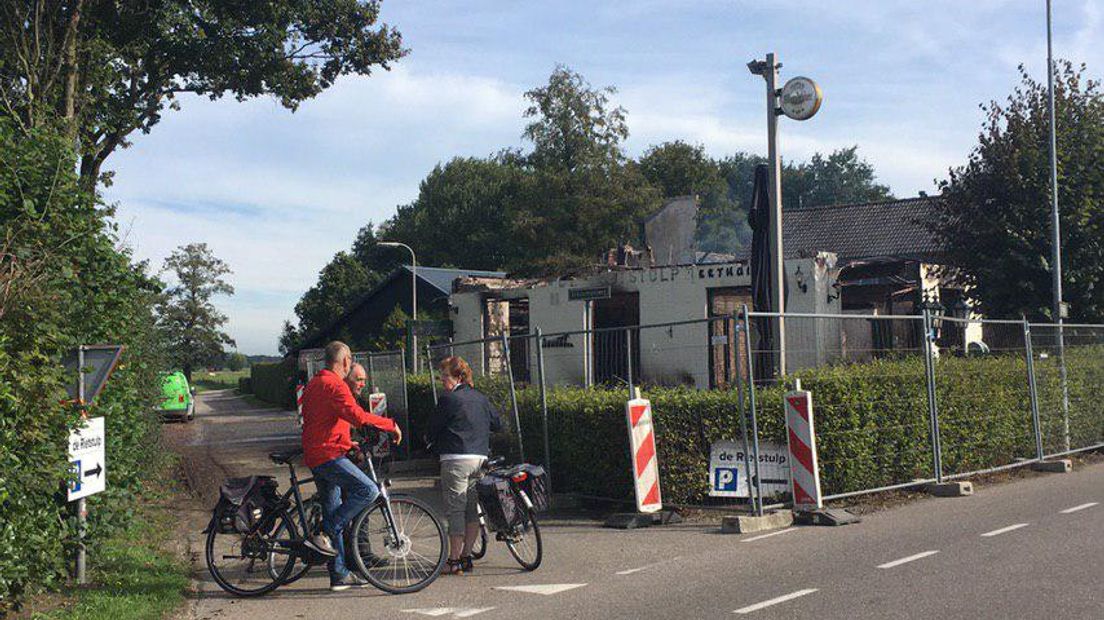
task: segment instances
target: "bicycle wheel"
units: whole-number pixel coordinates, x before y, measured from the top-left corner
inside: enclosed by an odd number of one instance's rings
[[[295,567],[295,555],[286,546],[276,542],[277,536],[261,531],[245,535],[237,533],[220,533],[216,524],[212,523],[206,541],[206,562],[210,573],[217,584],[227,592],[243,597],[264,595],[283,583]],[[279,524],[271,530],[295,531],[295,525],[287,521],[284,514],[278,518]],[[270,573],[270,559],[273,554],[280,557],[272,562],[273,569]]]
[[[532,571],[539,567],[542,560],[543,550],[540,529],[534,513],[530,510],[526,510],[522,523],[504,535],[510,553],[526,571]]]
[[[298,527],[300,523],[297,510],[293,508],[286,513],[281,524],[274,534],[274,538],[278,540],[288,540],[300,538]],[[304,509],[310,529],[308,536],[321,532],[322,507],[318,501],[311,499],[304,503]],[[293,568],[286,578],[282,579],[281,583],[285,585],[295,582],[307,574],[312,566],[302,557],[297,555],[292,559]],[[282,571],[283,556],[277,553],[269,554],[268,562],[270,575],[275,579]]]
[[[413,497],[391,496],[390,511],[399,535],[395,541],[388,523],[385,504],[380,501],[358,515],[352,529],[355,543],[352,550],[354,563],[361,574],[376,587],[388,593],[399,594],[415,592],[424,588],[437,578],[447,558],[447,541],[444,528],[439,520],[427,505]]]
[[[485,557],[488,546],[487,542],[488,538],[486,526],[481,524],[479,536],[474,543],[472,549],[472,560],[479,560]]]

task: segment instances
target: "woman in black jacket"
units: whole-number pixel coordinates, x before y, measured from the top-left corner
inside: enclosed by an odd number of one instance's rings
[[[439,456],[441,464],[441,486],[449,527],[450,549],[447,573],[460,574],[465,570],[471,570],[473,545],[479,535],[478,515],[475,492],[471,485],[480,475],[480,469],[488,455],[491,434],[503,430],[499,413],[486,397],[472,386],[472,372],[468,364],[460,357],[448,357],[440,363],[440,373],[444,392],[439,398],[434,414],[428,422],[427,440]]]

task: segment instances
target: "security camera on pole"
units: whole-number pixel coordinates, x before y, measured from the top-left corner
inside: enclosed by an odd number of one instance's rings
[[[773,52],[767,54],[765,60],[753,60],[747,65],[751,73],[764,77],[767,89],[768,153],[770,180],[768,185],[770,206],[770,236],[771,312],[785,312],[783,281],[784,268],[781,187],[781,160],[777,140],[778,115],[783,114],[794,120],[804,121],[815,115],[821,106],[823,95],[818,85],[811,79],[804,77],[796,77],[788,81],[782,88],[778,88],[778,71],[782,66]],[[785,335],[784,319],[780,316],[775,324],[775,334],[778,345],[778,373],[783,376],[786,372]]]

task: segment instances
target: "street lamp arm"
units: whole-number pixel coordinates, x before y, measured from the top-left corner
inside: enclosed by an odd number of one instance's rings
[[[416,255],[413,249],[408,245],[404,243],[391,241],[380,241],[377,245],[385,247],[399,247],[404,248],[411,253],[412,292],[412,320],[417,321],[417,294],[416,290],[417,286],[417,264]]]

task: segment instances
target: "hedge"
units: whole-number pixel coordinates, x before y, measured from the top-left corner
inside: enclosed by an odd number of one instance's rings
[[[252,381],[252,377],[240,377],[238,380],[238,392],[241,394],[253,394]]]
[[[66,500],[65,485],[70,476],[67,437],[80,418],[76,407],[66,404],[65,386],[76,378],[61,367],[61,356],[79,344],[108,342],[126,345],[123,357],[89,413],[105,418],[108,489],[87,499],[89,562],[95,563],[100,542],[130,525],[146,472],[161,454],[159,417],[153,409],[161,398],[158,372],[167,369],[153,311],[162,284],[147,275],[145,265],[119,249],[119,238],[97,198],[79,190],[75,171],[76,161],[69,138],[46,129],[18,130],[0,118],[0,148],[5,164],[0,170],[0,285],[0,414],[0,616],[19,606],[26,597],[64,582],[76,539],[75,507]]]
[[[820,367],[793,373],[814,396],[822,486],[827,495],[933,477],[924,359],[917,357]],[[936,362],[936,390],[941,430],[944,475],[963,473],[1035,456],[1026,362],[1020,355],[964,358],[944,357]],[[554,490],[618,499],[632,498],[630,468],[624,412],[626,394],[623,389],[552,387],[546,392]],[[664,499],[675,504],[707,502],[709,449],[713,441],[740,437],[737,392],[646,386],[643,394],[652,401]],[[1071,407],[1071,433],[1075,448],[1104,440],[1104,410],[1094,404],[1104,393],[1104,347],[1085,347],[1067,352]],[[526,460],[539,463],[544,459],[539,389],[519,384],[517,394]],[[756,389],[760,440],[785,444],[782,394],[788,387],[776,385]],[[1063,419],[1053,403],[1060,403],[1060,384],[1050,362],[1038,369],[1040,404],[1051,412],[1043,415],[1043,431],[1052,447]],[[408,388],[413,429],[419,436],[433,404],[427,376],[411,376]],[[513,424],[505,378],[477,380],[477,386],[499,404],[511,429]],[[516,439],[512,435],[496,438],[496,451],[518,459]]]
[[[250,380],[252,392],[261,400],[286,409],[295,409],[295,380],[298,367],[293,359],[286,359],[280,362],[256,363],[251,366],[251,375]]]

